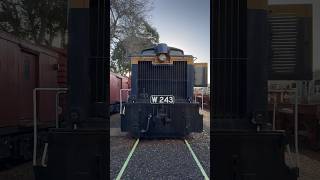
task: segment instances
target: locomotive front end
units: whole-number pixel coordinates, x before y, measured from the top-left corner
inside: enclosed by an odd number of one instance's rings
[[[183,51],[177,48],[169,47],[165,44],[156,45],[158,46],[141,51],[140,55],[131,57],[132,72],[131,77],[131,94],[128,102],[121,111],[121,130],[131,133],[132,136],[139,137],[178,137],[185,136],[192,132],[202,132],[203,128],[203,117],[199,113],[199,104],[193,102],[194,70],[193,56],[185,55]]]

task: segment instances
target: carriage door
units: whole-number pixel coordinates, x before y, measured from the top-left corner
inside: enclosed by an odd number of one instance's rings
[[[33,89],[36,88],[37,83],[36,82],[36,64],[37,56],[33,54],[23,51],[22,52],[22,58],[20,75],[21,79],[20,97],[21,101],[21,106],[20,111],[21,109],[21,114],[20,116],[22,120],[32,120],[33,118]]]

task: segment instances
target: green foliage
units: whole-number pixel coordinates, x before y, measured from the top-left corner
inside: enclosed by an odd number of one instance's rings
[[[66,42],[65,38],[67,27],[67,0],[2,0],[0,3],[0,30],[11,33],[15,35],[20,38],[32,41],[39,44],[43,44],[51,46],[53,42],[54,38],[60,35],[62,39],[62,45],[60,46],[65,46]]]
[[[130,71],[130,63],[128,57],[129,56],[139,52],[141,50],[149,47],[154,44],[159,42],[159,35],[155,28],[152,27],[148,22],[148,17],[147,13],[152,9],[152,0],[110,0],[110,44],[111,48],[110,57],[111,55],[110,65],[111,71],[125,75]]]
[[[134,55],[139,53],[142,49],[148,48],[159,42],[159,35],[155,28],[151,27],[150,24],[145,21],[143,21],[139,26],[139,31],[133,31],[129,34],[123,39],[117,42],[114,49],[112,53],[110,64],[111,71],[118,73],[122,75],[127,75],[127,73],[131,71],[131,67],[130,62],[128,56]]]
[[[154,44],[157,43],[159,43],[159,35],[155,28],[151,27],[151,25],[149,23],[145,22],[144,23],[144,34],[149,41]]]
[[[121,41],[117,43],[115,48],[112,54],[111,59],[111,63],[110,68],[112,72],[114,72],[118,73],[122,75],[126,75],[126,74],[130,69],[130,64],[128,59],[127,58],[127,53],[126,49],[124,45],[124,42]]]

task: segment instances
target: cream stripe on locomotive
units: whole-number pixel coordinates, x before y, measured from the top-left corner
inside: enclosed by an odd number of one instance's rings
[[[138,64],[139,61],[152,61],[152,64],[173,64],[174,61],[187,61],[187,64],[194,64],[193,58],[194,57],[189,55],[185,55],[183,56],[170,56],[167,61],[163,62],[162,62],[158,60],[158,56],[142,56],[144,57],[138,56],[132,56],[131,59],[131,64]]]

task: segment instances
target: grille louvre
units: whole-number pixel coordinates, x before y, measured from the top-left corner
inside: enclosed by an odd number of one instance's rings
[[[312,79],[312,50],[313,52],[312,43],[312,6],[309,4],[294,5],[290,6],[284,5],[270,5],[268,18],[270,34],[269,49],[270,53],[269,62],[269,80],[308,80]]]
[[[272,53],[272,71],[279,73],[294,73],[296,69],[297,54],[296,52],[297,46],[298,32],[297,28],[298,24],[298,20],[295,13],[286,13],[280,14],[280,13],[275,16],[270,17],[269,22],[271,23],[272,33],[272,39],[271,43]]]
[[[138,96],[145,93],[149,95],[174,95],[176,99],[187,99],[187,65],[186,61],[176,61],[171,65],[167,64],[165,65],[159,64],[161,65],[153,65],[151,61],[142,61],[138,63]]]

